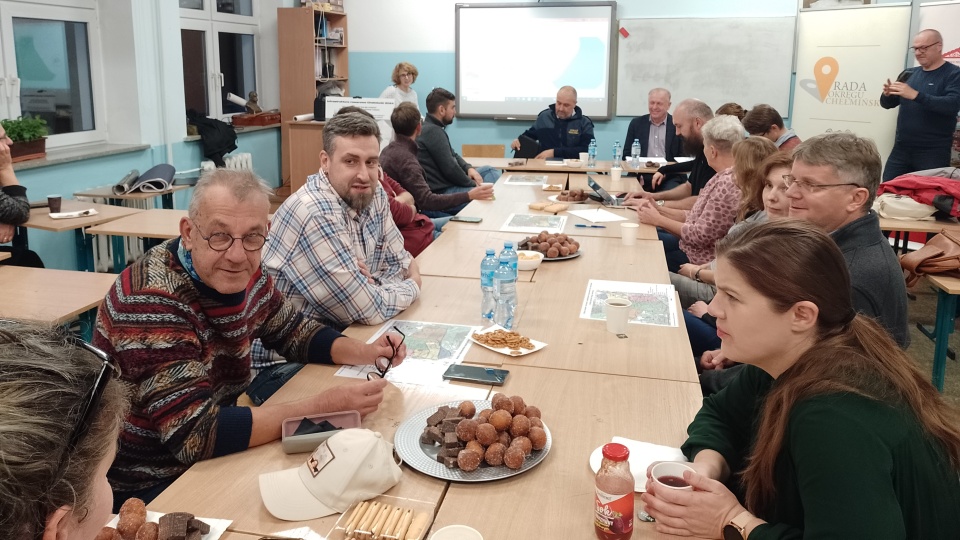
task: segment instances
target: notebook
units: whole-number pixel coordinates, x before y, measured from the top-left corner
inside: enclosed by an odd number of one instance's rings
[[[166,164],[159,164],[146,171],[143,175],[139,175],[137,170],[133,170],[129,173],[119,182],[113,188],[113,192],[117,195],[122,195],[136,191],[145,192],[161,192],[169,190],[173,184],[173,178],[175,173],[175,169],[172,165]]]

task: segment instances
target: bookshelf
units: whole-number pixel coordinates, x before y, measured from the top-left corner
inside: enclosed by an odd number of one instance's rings
[[[277,8],[281,127],[281,176],[285,186],[302,185],[304,178],[292,179],[293,170],[304,171],[303,163],[295,168],[293,160],[300,159],[300,153],[292,153],[293,141],[305,128],[291,130],[291,123],[295,115],[312,113],[318,88],[325,83],[336,81],[344,88],[344,95],[349,95],[349,73],[347,27],[347,14],[340,12],[321,11],[312,7]],[[342,33],[342,39],[336,42],[337,29]],[[322,65],[327,63],[332,69],[332,74]],[[316,130],[322,132],[322,123],[316,126]],[[321,149],[318,145],[315,152],[318,156]]]

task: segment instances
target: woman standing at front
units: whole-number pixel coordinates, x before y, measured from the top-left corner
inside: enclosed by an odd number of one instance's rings
[[[415,105],[419,111],[418,97],[416,92],[411,86],[416,80],[419,74],[417,68],[408,62],[400,62],[395,67],[392,73],[391,78],[394,84],[386,88],[380,95],[380,99],[394,99],[394,107],[403,102],[409,102]],[[381,131],[381,149],[394,140],[394,132],[389,119],[377,121]]]
[[[960,433],[958,416],[877,322],[856,313],[851,304],[849,275],[841,252],[827,235],[808,224],[787,219],[753,226],[718,243],[716,278],[718,290],[709,310],[715,316],[724,354],[749,364],[728,387],[706,400],[690,427],[683,450],[698,473],[684,473],[694,491],[669,491],[649,481],[642,499],[661,532],[727,540],[783,538],[956,539],[960,530]],[[743,490],[741,501],[721,481]]]

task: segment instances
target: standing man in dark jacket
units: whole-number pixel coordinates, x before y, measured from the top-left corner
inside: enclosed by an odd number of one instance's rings
[[[564,86],[558,90],[555,104],[550,106],[539,114],[533,126],[521,134],[539,142],[541,150],[536,159],[557,158],[578,158],[580,152],[587,152],[590,141],[594,136],[594,125],[590,118],[583,115],[581,110],[577,105],[577,91],[571,86]],[[518,150],[520,146],[519,139],[514,139],[511,144],[512,150]]]
[[[484,182],[495,182],[499,175],[490,167],[475,168],[464,160],[452,147],[445,128],[452,123],[456,112],[455,95],[442,88],[435,88],[427,95],[426,104],[428,113],[423,123],[421,133],[417,141],[418,159],[423,169],[426,181],[432,192],[442,194],[468,192]]]
[[[895,144],[888,157],[881,180],[885,181],[907,173],[950,165],[951,146],[960,104],[960,68],[946,61],[943,56],[943,38],[937,30],[927,29],[919,32],[913,39],[911,48],[919,66],[902,75],[894,82],[887,80],[880,98],[880,105],[886,109],[900,107],[897,122]]]
[[[623,158],[627,159],[632,156],[632,145],[634,140],[638,140],[640,147],[640,157],[662,157],[668,162],[676,162],[676,156],[682,155],[682,138],[677,135],[672,116],[668,112],[671,105],[671,93],[665,88],[654,88],[648,92],[648,106],[649,114],[634,118],[629,124],[623,148]],[[643,174],[644,191],[666,191],[678,186],[686,180],[682,174],[677,174],[665,179],[655,188],[651,185],[652,174]]]

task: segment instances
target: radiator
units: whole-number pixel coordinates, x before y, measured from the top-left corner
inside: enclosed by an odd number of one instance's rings
[[[239,153],[234,155],[228,155],[224,157],[225,168],[230,169],[248,170],[252,171],[252,154],[248,153]],[[215,166],[213,162],[209,160],[203,160],[200,165],[201,171],[213,170]]]
[[[103,235],[94,235],[92,244],[94,259],[94,267],[97,272],[112,272],[122,270],[113,268],[113,251],[110,240],[111,236]],[[133,237],[123,237],[126,261],[125,266],[137,259],[143,254],[142,246],[139,238]],[[158,197],[145,200],[122,200],[120,205],[145,210],[157,207],[154,202],[159,201]],[[77,200],[85,200],[102,204],[110,204],[109,200],[105,198],[78,197]]]

